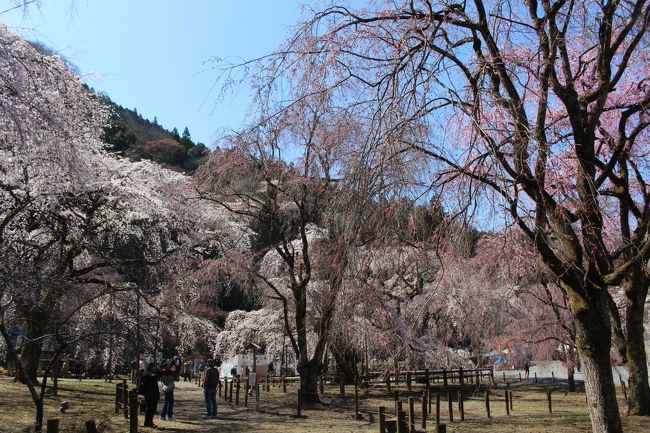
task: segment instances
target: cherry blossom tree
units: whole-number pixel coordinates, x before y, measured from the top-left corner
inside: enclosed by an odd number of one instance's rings
[[[585,375],[593,431],[619,432],[621,427],[609,357],[612,340],[608,287],[630,279],[627,346],[633,380],[635,412],[648,414],[648,384],[639,323],[647,287],[635,277],[646,262],[650,241],[646,235],[648,203],[644,179],[648,118],[647,30],[650,8],[646,1],[623,2],[613,1],[498,2],[487,4],[480,0],[458,3],[423,1],[372,2],[359,11],[342,6],[328,7],[301,25],[284,47],[262,61],[259,89],[281,88],[280,83],[291,82],[305,90],[301,96],[326,93],[330,98],[364,113],[371,122],[360,153],[374,165],[360,164],[359,168],[393,175],[392,163],[413,154],[428,157],[428,182],[467,199],[466,209],[489,200],[528,236],[540,256],[568,293],[576,328],[576,341]],[[613,250],[604,241],[609,228],[613,228],[622,248]]]
[[[559,348],[563,359],[566,363],[569,391],[575,391],[575,370],[578,365],[575,326],[568,295],[553,274],[534,252],[534,247],[527,238],[519,230],[514,230],[510,233],[484,235],[477,246],[477,254],[473,261],[482,278],[494,282],[508,291],[508,307],[504,312],[508,317],[509,321],[500,338],[509,342],[511,348],[519,348],[538,359],[548,359],[557,354]]]
[[[250,226],[260,233],[258,252],[246,261],[246,272],[261,284],[268,298],[279,303],[283,316],[284,328],[297,360],[297,367],[301,377],[301,388],[306,402],[318,400],[317,381],[321,368],[336,294],[319,298],[325,303],[315,308],[313,302],[320,290],[314,287],[313,279],[317,271],[314,267],[315,251],[312,237],[308,233],[308,227],[320,221],[326,209],[331,190],[330,182],[312,162],[304,162],[302,170],[291,166],[276,157],[280,149],[280,134],[285,133],[299,141],[301,137],[286,130],[280,131],[266,124],[271,135],[259,136],[263,130],[256,128],[236,138],[236,148],[220,152],[207,162],[197,176],[197,190],[203,198],[219,204],[234,214],[248,221]],[[306,161],[317,161],[327,155],[318,155],[315,145],[307,141],[302,156]],[[307,334],[313,320],[318,331],[314,344],[310,344]],[[274,262],[273,271],[259,262],[270,250],[277,261],[269,256],[268,261]]]
[[[0,287],[0,330],[16,362],[22,380],[26,383],[36,407],[36,430],[42,427],[44,378],[39,396],[35,390],[37,366],[43,340],[52,336],[59,344],[55,358],[69,346],[79,341],[84,335],[70,334],[71,324],[82,315],[85,306],[113,292],[133,289],[120,274],[120,267],[139,265],[145,267],[157,263],[177,248],[176,210],[182,205],[169,199],[177,185],[185,182],[184,177],[149,163],[133,163],[109,157],[99,139],[108,114],[96,95],[91,93],[60,58],[43,53],[0,26],[0,76],[3,82],[0,97]],[[27,341],[19,358],[11,344],[7,330],[7,320],[15,320],[27,327]]]
[[[363,214],[369,196],[357,194],[354,182],[366,182],[364,178],[348,179],[350,154],[356,142],[362,141],[364,119],[356,117],[354,110],[342,109],[325,94],[314,94],[298,100],[288,108],[260,96],[253,104],[251,125],[227,139],[226,150],[216,153],[196,178],[200,195],[219,204],[246,221],[256,233],[252,257],[244,262],[270,306],[274,304],[283,311],[284,331],[295,356],[305,401],[318,401],[317,380],[322,368],[338,297],[345,283],[344,277],[348,264],[347,254],[351,245],[358,241],[357,234],[364,225],[362,218],[354,217]]]

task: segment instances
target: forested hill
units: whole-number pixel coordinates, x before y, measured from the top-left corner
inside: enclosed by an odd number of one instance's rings
[[[152,121],[143,117],[134,109],[125,108],[115,103],[106,95],[101,96],[113,112],[110,125],[105,128],[103,140],[110,145],[110,151],[120,154],[132,160],[149,159],[173,170],[192,173],[200,164],[209,151],[203,143],[194,143],[186,126],[181,135],[175,127],[172,131],[167,130],[157,123],[156,118]]]
[[[157,123],[156,117],[153,121],[144,118],[134,109],[125,108],[112,101],[108,95],[97,92],[88,86],[83,86],[89,91],[98,95],[101,99],[113,112],[109,125],[104,129],[103,141],[109,145],[109,150],[133,160],[149,159],[175,171],[192,173],[200,164],[209,151],[203,143],[195,143],[192,139],[187,126],[180,135],[176,127],[171,131],[167,130]],[[26,41],[34,48],[41,53],[47,55],[55,54],[60,57],[70,72],[79,76],[79,70],[74,64],[41,41]]]

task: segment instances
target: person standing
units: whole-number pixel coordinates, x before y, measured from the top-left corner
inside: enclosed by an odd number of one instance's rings
[[[154,362],[148,364],[145,372],[140,379],[138,389],[138,393],[144,396],[145,402],[145,410],[144,427],[156,427],[153,423],[153,419],[157,408],[157,404],[160,397],[158,386],[159,373]]]
[[[183,375],[185,383],[186,382],[190,381],[191,383],[192,379],[193,361],[189,360],[184,365],[184,370]]]
[[[211,358],[208,362],[208,368],[204,370],[203,379],[204,394],[207,416],[209,418],[217,418],[217,413],[216,391],[219,381],[219,372],[216,366],[216,361]]]
[[[164,403],[160,416],[160,420],[175,421],[173,416],[174,396],[176,370],[176,366],[173,361],[166,360],[163,365],[163,372],[161,377],[161,381],[164,395]]]

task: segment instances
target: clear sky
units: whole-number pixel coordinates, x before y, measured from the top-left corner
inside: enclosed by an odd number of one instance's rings
[[[194,141],[211,145],[223,129],[236,128],[242,123],[251,96],[246,88],[217,104],[216,94],[210,95],[217,73],[209,70],[211,57],[250,59],[275,50],[288,34],[291,26],[301,19],[301,0],[40,0],[40,7],[30,6],[26,16],[21,9],[5,12],[12,2],[0,1],[0,21],[30,40],[39,40],[67,58],[79,68],[89,85],[108,94],[115,102],[128,108],[136,108],[143,116],[153,120],[154,116],[167,129],[188,127]]]

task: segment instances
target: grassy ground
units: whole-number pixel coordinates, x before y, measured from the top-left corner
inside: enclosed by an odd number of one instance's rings
[[[376,410],[382,404],[390,415],[394,409],[393,401],[383,387],[371,389],[367,398],[361,391],[360,410],[364,419],[358,421],[353,419],[354,402],[352,387],[346,388],[347,398],[338,397],[338,387],[327,387],[321,407],[303,409],[306,418],[298,419],[290,416],[295,413],[296,385],[289,386],[285,395],[277,386],[260,394],[260,412],[254,412],[254,399],[250,400],[248,408],[243,408],[243,388],[239,406],[223,402],[223,398],[218,398],[218,420],[205,419],[201,390],[194,384],[180,382],[175,393],[176,401],[174,412],[178,422],[154,421],[166,431],[184,433],[222,432],[226,433],[243,432],[323,433],[328,432],[378,432]],[[483,393],[474,396],[470,387],[465,394],[465,421],[460,423],[457,402],[453,404],[454,422],[450,424],[446,396],[441,400],[441,422],[448,423],[448,432],[528,432],[532,433],[553,432],[590,432],[590,425],[583,392],[564,394],[562,384],[533,385],[513,383],[511,387],[514,393],[513,409],[510,416],[506,416],[503,385],[491,392],[491,419],[486,417]],[[92,380],[79,381],[62,379],[58,396],[47,395],[45,406],[45,418],[59,418],[62,433],[83,432],[85,420],[95,419],[101,433],[128,432],[128,424],[121,414],[114,415],[114,384]],[[0,377],[0,433],[27,433],[33,422],[34,410],[25,385],[13,383],[8,377]],[[650,421],[640,417],[623,417],[625,432],[650,432]],[[421,424],[420,400],[421,392],[414,391],[410,396],[414,396],[417,425]],[[549,416],[545,393],[548,386],[553,386],[553,414]],[[66,414],[57,413],[60,400],[69,400],[71,407]],[[402,390],[405,411],[408,407],[406,401],[409,394]],[[433,419],[428,419],[428,431],[433,431]],[[140,427],[142,432],[149,433],[152,429]]]

